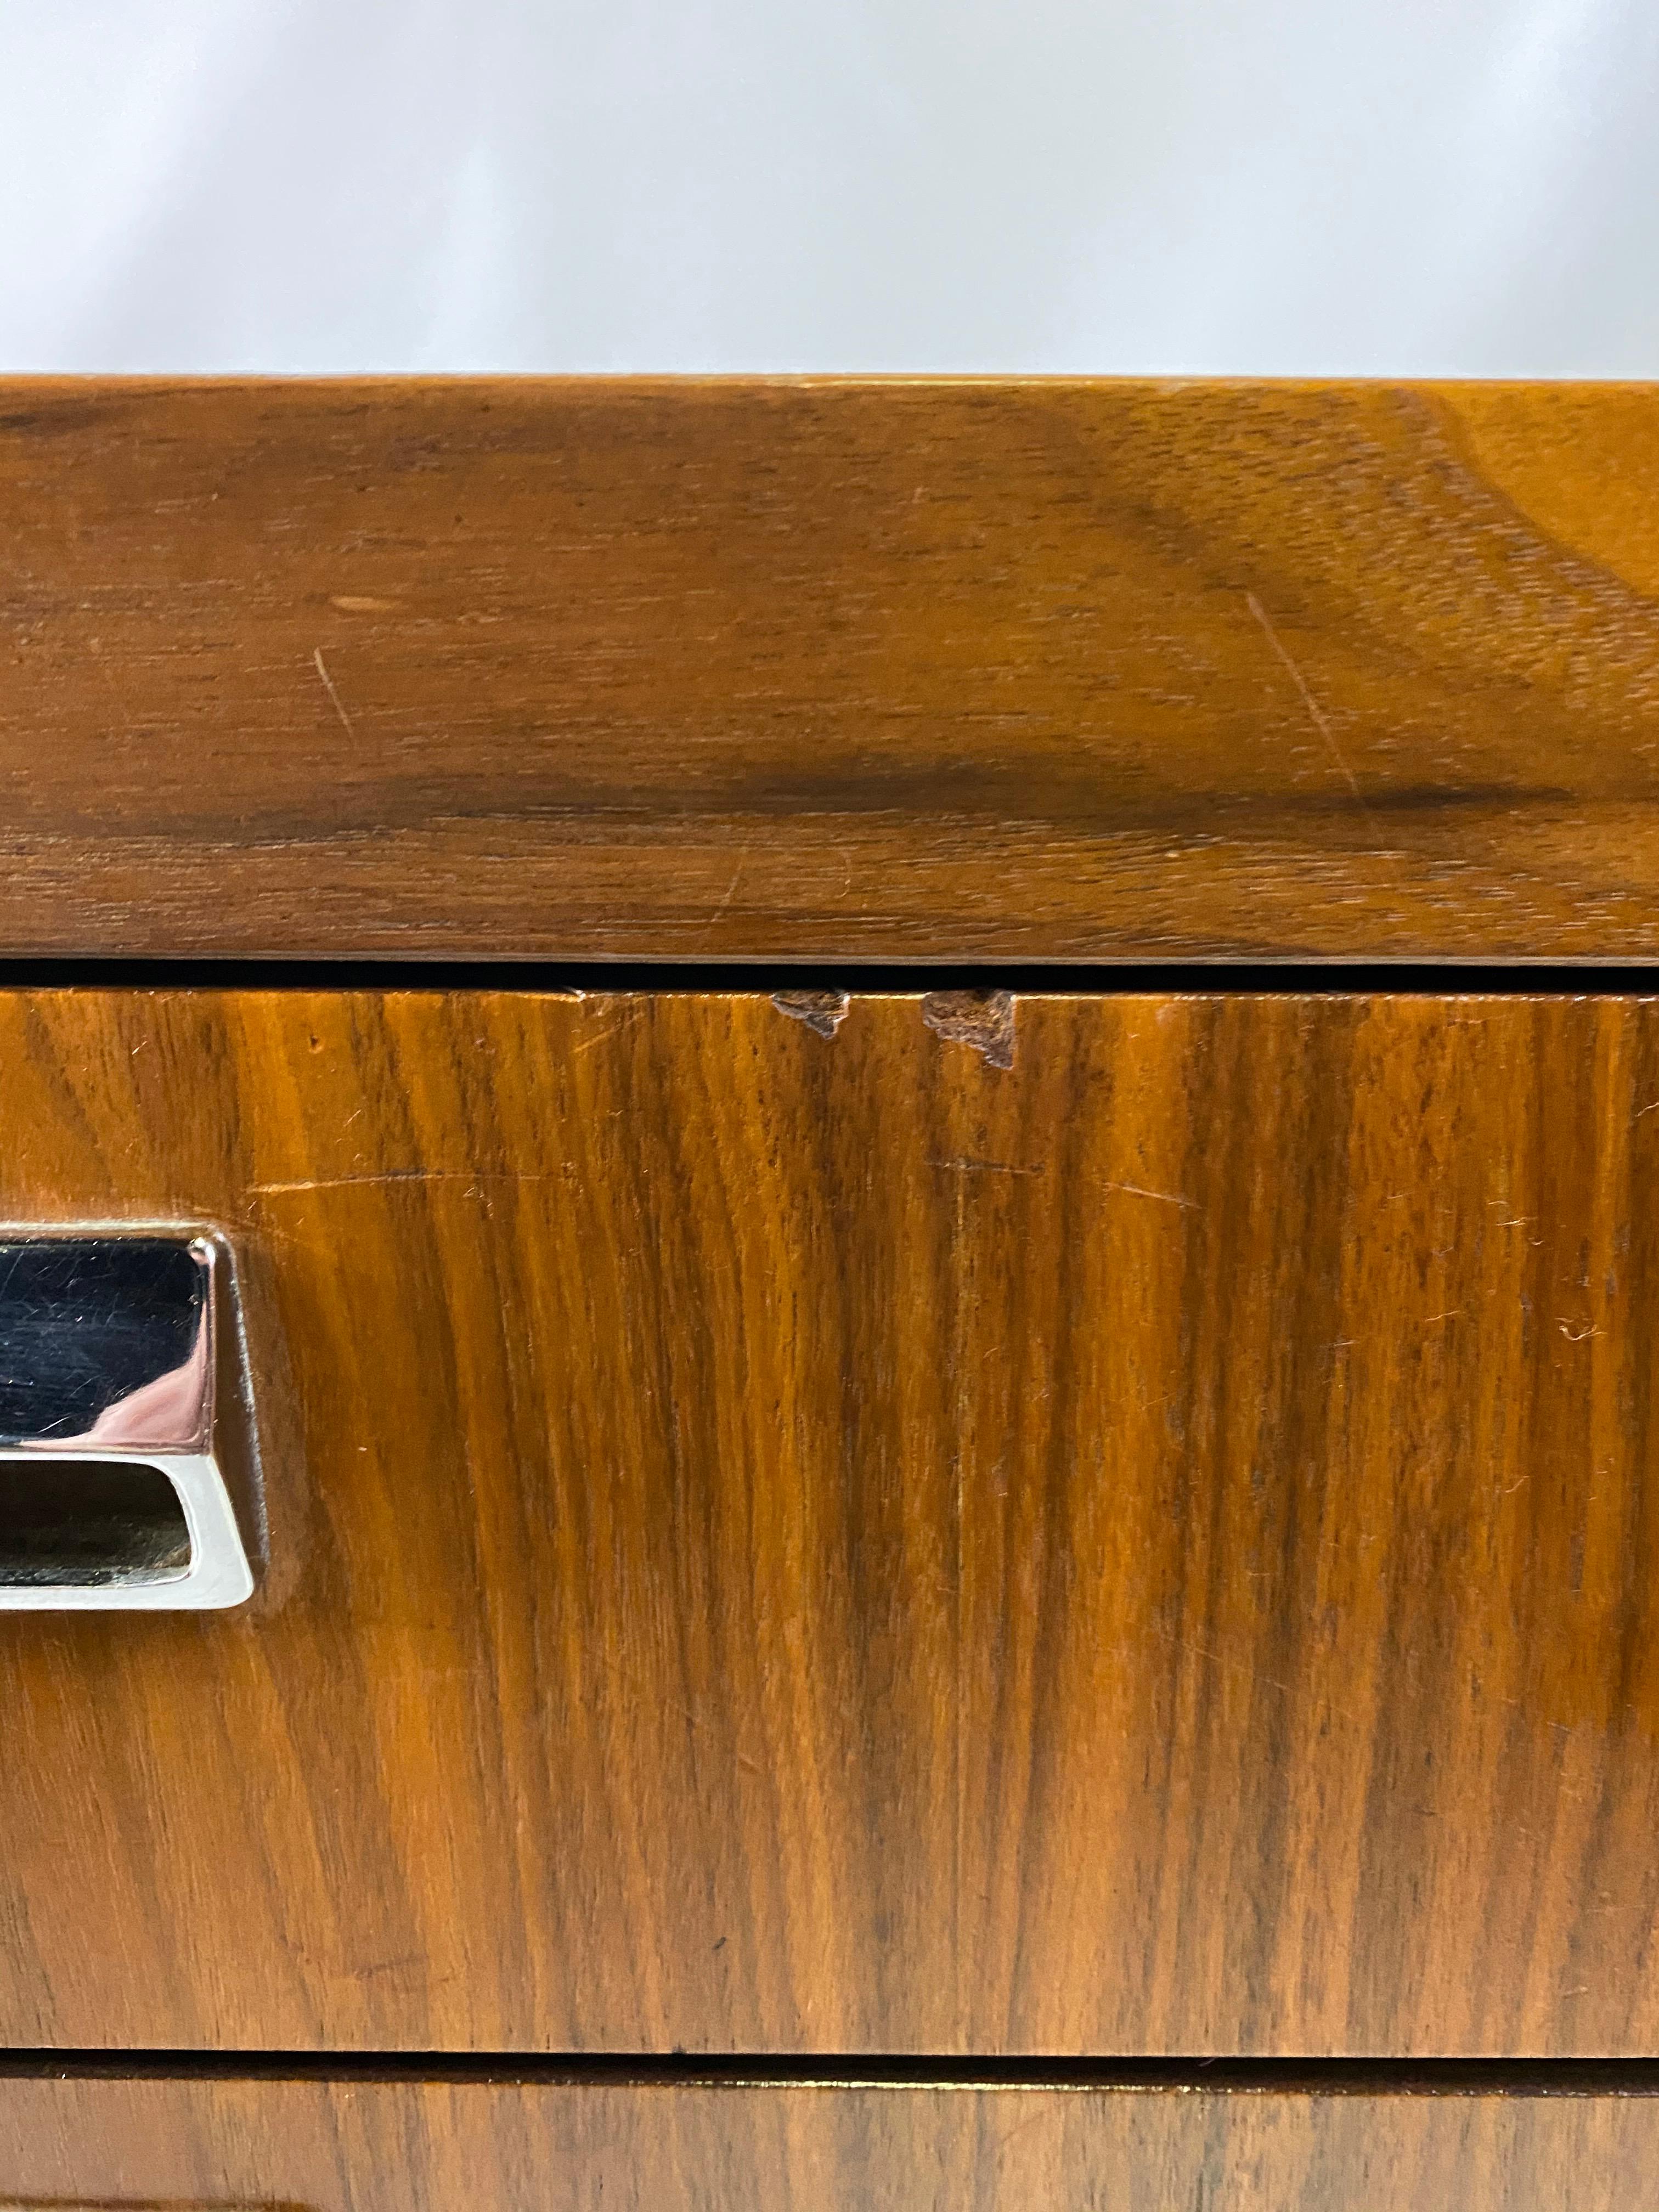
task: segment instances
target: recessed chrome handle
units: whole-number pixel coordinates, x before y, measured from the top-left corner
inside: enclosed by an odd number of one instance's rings
[[[149,1231],[0,1235],[0,1609],[210,1609],[240,1604],[254,1587],[249,1556],[258,1508],[251,1413],[229,1247],[211,1233]]]

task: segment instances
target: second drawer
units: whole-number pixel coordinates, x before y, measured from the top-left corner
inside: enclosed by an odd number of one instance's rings
[[[22,1225],[142,1219],[217,1224],[238,1250],[265,1431],[270,1552],[253,1600],[232,1613],[0,1618],[0,2041],[15,2045],[495,2051],[1540,2054],[1638,2052],[1659,2042],[1656,1367],[1659,1236],[1659,1011],[1633,999],[1161,996],[1023,1000],[1012,1030],[911,997],[781,1009],[763,996],[82,991],[0,996],[0,1212]]]
[[[1412,2212],[1454,2204],[1462,2212],[1596,2212],[1649,2201],[1659,2150],[1659,2099],[1612,2094],[1322,2094],[1316,2090],[729,2084],[422,2080],[415,2069],[403,2080],[0,2075],[0,2203],[68,2212],[509,2212],[547,2205],[623,2212],[1017,2212],[1034,2208],[1203,2207],[1206,2212]]]

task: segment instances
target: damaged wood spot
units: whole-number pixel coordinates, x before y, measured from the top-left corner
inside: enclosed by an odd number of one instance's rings
[[[849,1006],[849,996],[846,992],[827,989],[807,989],[774,993],[770,1001],[777,1010],[793,1019],[802,1021],[817,1034],[825,1038],[833,1038],[841,1023],[845,1019]]]
[[[933,992],[923,995],[920,1003],[923,1019],[938,1035],[950,1041],[968,1044],[981,1053],[989,1064],[1001,1069],[1012,1068],[1014,1058],[1016,1009],[1014,994],[1006,991],[957,991]]]
[[[1025,1164],[969,1158],[930,1158],[927,1165],[941,1171],[962,1174],[994,1173],[1025,1176],[1042,1176],[1046,1170],[1043,1164]]]

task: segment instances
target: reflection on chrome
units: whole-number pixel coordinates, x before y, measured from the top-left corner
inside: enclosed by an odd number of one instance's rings
[[[0,1609],[197,1608],[234,1605],[250,1595],[255,1455],[229,1248],[214,1233],[173,1231],[0,1234]]]
[[[162,1451],[198,1451],[205,1449],[210,1437],[212,1413],[211,1340],[208,1314],[204,1310],[191,1356],[183,1364],[137,1387],[107,1407],[85,1431],[57,1442],[34,1439],[34,1448],[58,1452],[90,1445]]]

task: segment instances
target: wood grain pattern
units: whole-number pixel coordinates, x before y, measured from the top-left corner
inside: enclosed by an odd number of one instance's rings
[[[1467,2212],[1595,2212],[1649,2202],[1659,2154],[1659,2101],[1649,2095],[1388,2095],[1007,2088],[548,2086],[107,2080],[0,2080],[0,2208],[179,2212],[520,2212],[530,2205],[602,2206],[609,2212],[1103,2212],[1120,2207],[1186,2212],[1413,2212],[1454,2204]]]
[[[950,2053],[1641,2054],[1659,2046],[1659,1003],[1635,999],[1137,996],[1018,1000],[1009,1069],[930,1027],[916,999],[854,998],[828,1039],[758,996],[78,992],[0,994],[0,1218],[195,1217],[225,1224],[243,1250],[270,1437],[271,1568],[253,1603],[232,1615],[0,1619],[0,2039],[13,2045]]]
[[[494,382],[203,385],[11,381],[0,394],[0,953],[1065,959],[1261,954],[1651,959],[1659,950],[1659,398],[1651,388],[1231,385]]]

